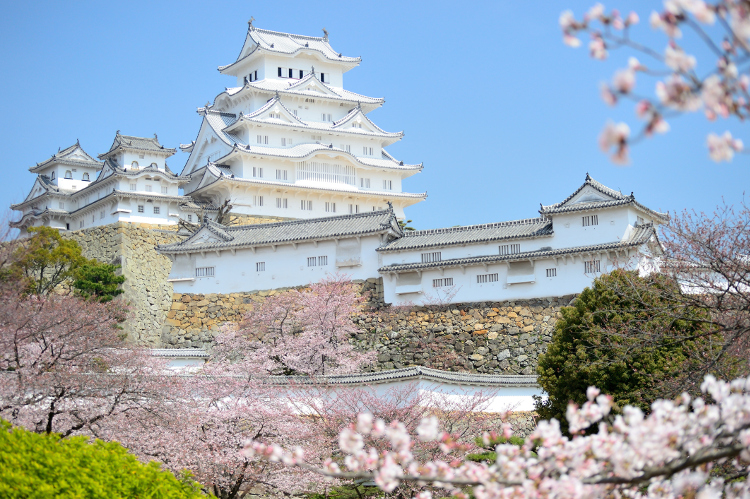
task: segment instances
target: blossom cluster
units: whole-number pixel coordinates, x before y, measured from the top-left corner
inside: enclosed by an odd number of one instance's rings
[[[631,139],[629,127],[623,123],[607,125],[600,138],[600,146],[604,152],[612,151],[611,160],[619,165],[629,163],[627,145],[641,138],[669,131],[669,126],[664,118],[665,114],[702,111],[709,121],[734,116],[741,120],[750,117],[750,76],[737,69],[750,52],[750,8],[743,0],[722,0],[712,4],[703,0],[665,0],[663,12],[652,12],[648,21],[652,28],[663,32],[669,38],[666,47],[660,52],[633,41],[630,37],[630,28],[639,23],[639,15],[635,11],[623,16],[617,9],[607,13],[602,4],[596,4],[578,21],[570,10],[563,12],[559,20],[564,43],[573,47],[581,46],[580,33],[589,33],[589,53],[593,59],[605,60],[612,49],[627,47],[642,54],[654,62],[648,65],[631,56],[626,68],[616,71],[611,82],[601,84],[601,98],[609,105],[615,105],[622,99],[629,99],[635,102],[636,115],[645,122],[640,135]],[[697,59],[677,43],[686,27],[706,43],[716,58],[714,70],[706,76],[696,74]],[[711,160],[730,161],[735,153],[743,150],[743,142],[733,139],[727,131],[719,141],[714,133],[707,138]],[[634,92],[638,75],[657,77],[653,98],[639,97]],[[718,19],[725,32],[724,40],[715,42],[704,28],[716,24]]]
[[[436,440],[453,459],[420,462],[410,453],[414,440],[399,421],[385,422],[364,414],[340,433],[339,446],[344,458],[338,461],[329,459],[319,473],[335,477],[374,479],[380,488],[389,493],[404,482],[415,482],[464,496],[469,485],[478,499],[529,497],[746,497],[750,492],[748,481],[728,483],[710,473],[715,464],[730,459],[750,460],[750,378],[740,378],[729,383],[707,376],[700,388],[707,398],[692,398],[685,393],[676,400],[657,400],[647,416],[638,408],[624,407],[621,414],[611,415],[611,399],[592,387],[587,392],[588,401],[581,407],[570,406],[567,413],[573,438],[564,437],[557,420],[541,421],[521,446],[502,444],[497,446],[495,463],[479,463],[466,460],[461,446],[452,442],[449,435],[438,430],[435,420],[424,418],[417,430],[417,440]],[[261,458],[310,469],[299,450],[291,452],[272,444],[249,441],[242,451],[247,458]],[[364,436],[386,440],[390,448],[379,452],[364,446]],[[747,466],[734,461],[742,476],[748,473]],[[424,490],[416,497],[426,499],[431,497],[430,490]],[[585,434],[593,425],[597,425],[595,433]]]

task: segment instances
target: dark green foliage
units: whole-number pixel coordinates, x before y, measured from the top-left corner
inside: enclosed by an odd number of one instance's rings
[[[640,278],[636,272],[617,270],[596,279],[592,286],[581,293],[572,306],[562,308],[562,318],[556,324],[552,342],[546,353],[539,357],[538,382],[549,396],[547,402],[537,398],[536,409],[541,419],[557,418],[563,430],[567,431],[566,409],[570,400],[580,405],[586,402],[586,390],[590,385],[613,397],[616,409],[633,404],[648,413],[653,401],[659,398],[671,398],[685,390],[690,373],[698,371],[701,354],[713,348],[705,338],[708,329],[704,321],[704,312],[686,307],[677,307],[675,301],[681,295],[674,281],[660,274]]]
[[[0,420],[0,497],[11,499],[22,498],[144,498],[154,499],[207,497],[200,492],[199,485],[186,475],[178,479],[170,472],[161,470],[160,464],[152,461],[146,464],[140,462],[117,442],[107,443],[98,440],[90,444],[86,437],[73,437],[62,439],[56,434],[37,434],[18,427],[13,427],[7,422]]]
[[[101,302],[107,302],[123,292],[119,287],[125,280],[124,276],[119,276],[115,273],[120,267],[115,265],[99,263],[95,260],[92,260],[80,266],[75,273],[75,279],[72,285],[77,292],[85,298],[92,297]]]

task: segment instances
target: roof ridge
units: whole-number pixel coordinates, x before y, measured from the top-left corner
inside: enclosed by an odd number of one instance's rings
[[[320,41],[328,43],[328,40],[323,37],[317,37],[306,35],[302,35],[271,30],[261,28],[257,28],[253,27],[252,31],[260,32],[268,34],[281,35],[292,37],[314,40]]]
[[[486,229],[519,225],[530,225],[534,223],[546,222],[551,224],[551,221],[542,217],[536,217],[511,221],[482,224],[463,226],[434,229],[429,229],[413,231],[408,231],[405,235],[405,237],[413,237],[423,235],[438,234],[455,232],[459,232],[478,229]]]

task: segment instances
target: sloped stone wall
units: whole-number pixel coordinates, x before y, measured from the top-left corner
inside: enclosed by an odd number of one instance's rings
[[[94,258],[104,263],[121,265],[121,272],[126,278],[123,288],[123,296],[131,308],[131,315],[123,326],[130,338],[137,343],[154,347],[161,346],[160,332],[171,304],[172,286],[167,280],[172,265],[168,258],[156,252],[155,245],[178,242],[183,237],[176,235],[176,226],[163,226],[144,224],[118,223],[70,232],[64,236],[75,240],[81,245],[84,255],[88,258]]]
[[[413,308],[403,309],[382,306],[382,279],[372,279],[362,283],[363,290],[371,292],[373,313],[363,315],[357,320],[362,331],[350,340],[360,348],[377,351],[377,363],[370,369],[376,371],[417,365],[440,369],[466,372],[504,374],[535,374],[539,354],[545,351],[560,313],[560,308],[569,304],[573,296],[513,302],[463,304],[434,308]],[[209,349],[222,323],[238,323],[246,312],[261,303],[266,297],[284,291],[284,289],[227,294],[174,294],[162,333],[163,346],[178,348],[200,347]]]

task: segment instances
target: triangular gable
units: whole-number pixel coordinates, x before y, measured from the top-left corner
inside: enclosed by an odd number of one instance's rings
[[[379,133],[391,135],[391,133],[385,131],[373,123],[362,110],[359,105],[351,111],[342,119],[334,123],[332,129],[352,129],[356,130],[361,129],[374,133]]]
[[[71,146],[66,154],[58,154],[58,158],[67,160],[71,161],[75,161],[85,163],[94,163],[90,166],[95,167],[101,167],[101,163],[86,153],[81,147],[79,143],[74,144],[76,145]]]
[[[273,120],[305,126],[305,123],[299,119],[296,115],[283,104],[277,94],[276,96],[271,99],[263,106],[252,113],[240,117],[240,120],[234,124],[225,128],[224,131],[228,132],[235,128],[236,123],[240,122],[242,118],[249,119]],[[275,117],[271,118],[271,114],[279,115],[278,119]]]
[[[315,93],[340,99],[341,97],[329,88],[316,77],[314,73],[311,72],[294,84],[288,87],[286,90],[295,90],[298,92],[306,92]]]
[[[580,187],[563,201],[555,205],[557,207],[569,206],[581,203],[593,203],[627,199],[627,197],[621,193],[607,187],[593,179],[587,174],[584,184]]]
[[[50,187],[48,183],[43,182],[40,175],[38,175],[36,180],[24,201],[24,203],[48,193],[50,191]]]
[[[212,153],[211,146],[217,142],[225,144],[225,148],[233,145],[227,136],[222,130],[225,126],[217,130],[208,119],[206,115],[204,115],[198,135],[191,149],[190,155],[180,175],[188,175],[205,166],[204,155]],[[218,143],[216,148],[223,149]],[[214,160],[218,158],[210,158]]]
[[[205,220],[202,226],[190,237],[182,244],[188,245],[205,244],[210,243],[227,242],[233,240],[234,238],[218,227],[218,224]]]

